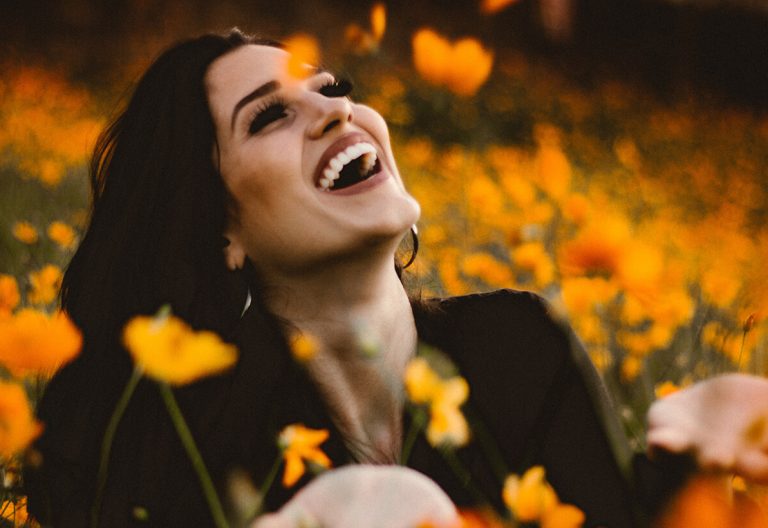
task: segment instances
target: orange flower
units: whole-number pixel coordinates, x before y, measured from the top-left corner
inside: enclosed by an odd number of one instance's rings
[[[417,405],[428,405],[430,416],[430,420],[426,432],[427,440],[434,446],[443,444],[455,446],[465,445],[469,439],[469,428],[466,420],[460,410],[461,406],[468,397],[469,387],[465,379],[459,376],[455,376],[444,380],[435,372],[424,357],[416,357],[409,362],[406,368],[404,377],[406,392],[411,402]]]
[[[327,430],[317,430],[308,428],[300,424],[293,424],[284,428],[281,432],[278,439],[278,445],[282,451],[283,458],[285,462],[285,471],[283,477],[283,486],[288,487],[293,486],[305,472],[305,460],[327,469],[331,467],[331,460],[317,447],[328,438],[329,434]]]
[[[287,70],[289,75],[297,79],[302,79],[308,76],[312,71],[312,67],[316,66],[319,62],[320,56],[319,47],[317,41],[313,36],[303,33],[296,33],[284,41],[286,51],[290,54],[287,65]]]
[[[15,277],[10,275],[0,274],[0,319],[9,316],[19,303],[20,301],[20,296],[18,286]]]
[[[38,233],[36,228],[31,223],[24,221],[19,221],[14,224],[12,230],[13,236],[20,241],[26,244],[33,244],[37,242],[38,238]]]
[[[61,247],[64,249],[69,249],[73,247],[76,241],[76,232],[67,224],[60,221],[54,221],[49,226],[47,230],[48,237]]]
[[[544,514],[556,506],[558,501],[555,491],[545,479],[545,469],[541,466],[533,466],[523,474],[522,478],[517,475],[510,475],[505,481],[502,494],[503,500],[518,521],[525,522],[531,522],[539,520]]]
[[[22,376],[32,373],[50,375],[62,365],[72,360],[79,352],[82,345],[82,335],[65,313],[60,311],[51,316],[33,309],[23,309],[11,317],[0,319],[0,362],[16,376]]]
[[[183,385],[220,372],[233,366],[237,360],[237,349],[233,345],[225,344],[215,333],[208,331],[195,332],[181,320],[169,315],[159,315],[155,317],[137,316],[130,320],[126,325],[123,332],[123,342],[137,364],[148,376],[173,385]]]
[[[22,387],[16,383],[0,381],[0,457],[9,458],[22,451],[42,432],[42,425],[34,419],[26,393]]]
[[[544,513],[541,520],[541,528],[578,528],[582,526],[585,520],[585,515],[580,509],[572,505],[566,504],[557,504],[554,508],[549,511]]]
[[[52,302],[55,298],[61,286],[62,276],[62,270],[57,266],[52,264],[48,264],[38,271],[29,273],[29,278],[32,289],[28,297],[29,302],[33,304],[47,304]]]
[[[486,50],[476,39],[470,38],[461,39],[452,44],[446,39],[430,29],[424,28],[415,33],[412,40],[414,66],[422,77],[433,84],[445,86],[455,93],[462,96],[472,96],[487,79],[491,71],[493,60],[493,53]]]

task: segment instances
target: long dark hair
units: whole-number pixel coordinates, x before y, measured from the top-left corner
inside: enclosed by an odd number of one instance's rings
[[[90,165],[92,192],[91,216],[88,229],[65,274],[62,289],[62,304],[84,335],[84,348],[77,360],[63,368],[51,381],[37,410],[46,430],[35,446],[43,456],[43,464],[37,469],[30,467],[25,477],[32,509],[41,520],[78,508],[73,503],[90,498],[77,487],[88,484],[61,481],[68,470],[60,461],[78,461],[78,474],[89,483],[96,471],[100,442],[108,419],[132,369],[131,361],[120,345],[121,328],[129,318],[138,314],[152,314],[165,304],[194,327],[211,329],[225,336],[239,319],[247,291],[246,281],[228,270],[224,262],[222,233],[227,219],[228,194],[213,161],[215,130],[206,94],[205,75],[212,61],[245,44],[277,45],[233,30],[224,35],[205,35],[173,46],[158,57],[141,78],[127,104],[99,138]],[[133,403],[142,406],[143,384],[134,396]]]
[[[245,292],[225,266],[222,250],[222,234],[226,220],[227,197],[225,188],[211,157],[215,143],[215,130],[208,104],[204,82],[206,71],[215,59],[242,45],[261,42],[234,30],[226,35],[207,35],[180,43],[162,54],[143,75],[126,107],[107,128],[98,141],[91,161],[92,211],[89,227],[65,274],[62,289],[62,305],[85,334],[86,354],[101,355],[114,352],[114,338],[128,317],[142,313],[152,313],[165,303],[170,303],[174,312],[197,327],[204,326],[224,334],[240,313]]]

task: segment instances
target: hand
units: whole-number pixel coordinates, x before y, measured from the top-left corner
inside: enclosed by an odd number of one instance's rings
[[[747,478],[768,484],[768,379],[740,374],[729,374],[706,380],[656,401],[651,407],[648,415],[649,425],[647,440],[650,452],[661,450],[677,453],[690,452],[702,469],[735,472]]]
[[[399,466],[352,465],[324,473],[316,478],[298,493],[276,513],[265,515],[257,519],[251,528],[318,528],[323,527],[346,528],[367,527],[414,528],[427,521],[436,528],[454,528],[459,526],[459,518],[455,507],[441,488],[426,476],[413,470]]]

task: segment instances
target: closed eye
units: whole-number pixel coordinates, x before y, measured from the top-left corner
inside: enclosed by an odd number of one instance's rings
[[[248,132],[252,135],[257,133],[270,124],[287,116],[287,107],[282,99],[275,99],[277,100],[267,101],[256,110],[254,116],[250,122]]]

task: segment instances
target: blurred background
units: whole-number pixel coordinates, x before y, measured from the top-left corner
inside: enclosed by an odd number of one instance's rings
[[[54,303],[34,295],[41,283],[55,286],[88,220],[87,154],[96,136],[154,56],[178,39],[237,26],[247,32],[290,41],[300,33],[318,48],[325,64],[355,81],[355,97],[380,110],[390,124],[401,172],[423,207],[422,250],[408,282],[423,295],[459,294],[503,286],[540,292],[576,330],[621,405],[627,431],[641,443],[642,418],[651,400],[683,384],[730,369],[766,373],[768,298],[768,3],[764,0],[485,0],[442,2],[392,0],[388,2],[296,0],[271,1],[73,0],[4,1],[0,6],[0,270],[17,281],[21,306]]]

